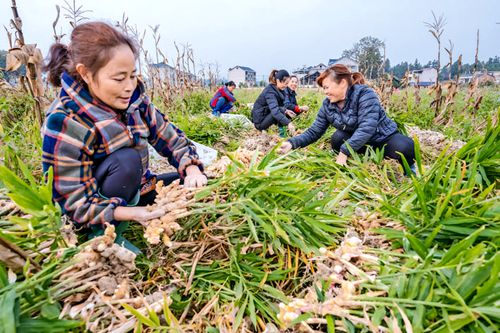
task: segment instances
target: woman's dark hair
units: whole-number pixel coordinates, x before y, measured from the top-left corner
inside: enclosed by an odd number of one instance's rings
[[[226,82],[225,85],[227,87],[231,86],[236,87],[236,85],[234,81],[228,81],[230,82]]]
[[[81,63],[95,76],[98,71],[107,64],[113,55],[113,48],[123,45],[128,45],[137,59],[138,51],[136,44],[132,39],[109,24],[102,22],[89,22],[78,25],[72,32],[69,46],[59,43],[53,44],[50,48],[46,64],[44,65],[43,70],[48,73],[48,80],[52,85],[57,87],[61,86],[61,76],[64,71],[68,72],[71,76],[80,82],[84,82],[76,70],[76,65]]]
[[[286,79],[290,77],[289,72],[283,69],[279,70],[273,69],[270,74],[269,77],[269,82],[274,85],[276,85],[278,79],[281,82],[285,81]]]
[[[339,83],[343,80],[346,80],[349,86],[360,84],[365,84],[365,79],[363,75],[359,72],[352,72],[344,65],[340,64],[336,64],[326,69],[316,80],[318,86],[322,87],[324,79],[328,77],[337,83]]]

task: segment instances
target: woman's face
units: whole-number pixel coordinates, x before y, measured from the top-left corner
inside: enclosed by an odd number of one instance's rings
[[[323,80],[322,85],[323,91],[328,99],[329,99],[331,103],[335,103],[344,100],[346,96],[348,85],[347,81],[344,79],[337,83],[329,77],[327,77]]]
[[[289,82],[288,85],[288,86],[291,90],[296,91],[296,90],[298,86],[298,81],[297,77],[292,77]]]
[[[278,89],[283,90],[286,88],[290,80],[290,78],[289,77],[285,77],[283,81],[280,81],[278,78],[276,81],[276,85]]]
[[[114,48],[112,56],[108,63],[97,71],[95,75],[86,69],[85,65],[77,64],[77,70],[85,81],[92,96],[114,109],[120,110],[124,110],[128,108],[132,94],[137,86],[137,80],[135,64],[135,57],[129,46],[125,45],[121,45]]]
[[[231,86],[227,86],[228,90],[231,92],[233,92],[236,87],[237,86],[233,86],[229,85]]]

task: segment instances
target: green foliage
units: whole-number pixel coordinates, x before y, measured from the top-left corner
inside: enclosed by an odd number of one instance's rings
[[[24,176],[24,174],[34,175],[37,182],[41,180],[41,147],[42,141],[39,128],[36,121],[33,113],[34,101],[28,94],[16,93],[11,93],[4,96],[0,96],[0,157],[2,157],[5,165],[15,173]],[[19,161],[25,165],[29,172],[23,174]]]
[[[22,274],[18,274],[15,282],[9,282],[6,268],[0,262],[0,316],[5,316],[0,322],[0,331],[13,332],[65,332],[71,329],[81,327],[83,323],[79,321],[58,319],[60,311],[58,300],[66,295],[60,292],[63,288],[53,283],[54,277],[68,267],[68,260],[74,254],[74,250],[65,251],[60,257],[38,253],[38,247],[42,242],[53,241],[51,250],[55,250],[61,247],[67,247],[60,233],[61,223],[61,213],[59,207],[52,202],[52,173],[49,172],[47,182],[41,185],[37,185],[37,181],[33,178],[24,164],[19,160],[20,168],[28,182],[24,181],[18,176],[4,166],[0,166],[0,178],[7,190],[7,194],[25,214],[30,214],[25,217],[12,216],[6,221],[0,221],[0,240],[5,244],[14,244],[23,251],[29,251],[34,254],[31,258],[27,259]]]

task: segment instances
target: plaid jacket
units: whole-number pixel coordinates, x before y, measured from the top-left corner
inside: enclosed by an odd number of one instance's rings
[[[49,107],[42,131],[43,139],[43,169],[45,173],[52,166],[54,174],[53,189],[53,199],[59,203],[64,213],[70,216],[75,222],[95,224],[112,221],[114,217],[114,209],[118,206],[128,204],[122,199],[117,197],[105,199],[98,195],[98,187],[94,175],[96,163],[122,147],[132,147],[138,150],[141,156],[144,173],[142,181],[143,185],[156,177],[149,170],[148,142],[161,155],[168,158],[170,164],[177,168],[181,176],[185,178],[185,170],[190,165],[197,165],[203,172],[203,167],[194,146],[181,130],[175,127],[149,100],[144,94],[144,85],[139,82],[126,113],[121,115],[103,103],[94,99],[86,89],[65,72],[62,77],[62,86],[59,96]]]

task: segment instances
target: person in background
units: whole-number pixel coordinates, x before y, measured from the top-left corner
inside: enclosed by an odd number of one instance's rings
[[[51,167],[53,171],[52,198],[70,219],[94,236],[102,234],[104,223],[114,223],[119,228],[127,224],[122,221],[134,221],[144,224],[165,214],[163,208],[149,209],[145,206],[153,203],[156,196],[155,185],[157,181],[163,181],[165,185],[181,177],[186,187],[201,187],[208,182],[193,143],[152,104],[146,94],[144,84],[137,78],[136,61],[139,52],[135,43],[127,36],[108,24],[101,22],[89,22],[78,25],[72,32],[69,45],[54,43],[49,50],[48,63],[43,67],[48,74],[48,81],[55,87],[61,87],[58,95],[49,108],[42,130],[43,140],[43,170],[46,174]],[[158,175],[153,174],[149,169],[148,145],[150,145],[176,168],[177,172]]]
[[[413,172],[415,171],[414,158],[415,160],[414,143],[412,139],[400,133],[395,122],[387,116],[374,90],[366,85],[363,75],[358,72],[352,73],[345,65],[337,64],[324,71],[317,79],[318,86],[323,88],[326,97],[314,123],[303,133],[287,140],[280,147],[279,152],[284,153],[300,147],[305,147],[319,139],[326,131],[330,125],[337,129],[332,136],[331,141],[332,150],[339,153],[335,162],[344,166],[350,154],[349,147],[355,152],[364,152],[367,146],[378,148],[384,147],[384,157],[396,159],[403,165],[401,154],[405,158]]]
[[[212,114],[217,117],[224,113],[228,113],[233,106],[233,104],[236,100],[233,94],[234,89],[236,88],[236,84],[232,81],[228,81],[224,86],[219,88],[214,95],[210,101],[210,106],[212,109]]]
[[[260,94],[254,104],[252,111],[252,122],[257,130],[266,130],[273,125],[278,125],[280,134],[281,137],[286,137],[286,127],[292,136],[295,132],[295,128],[290,118],[286,114],[286,109],[284,103],[284,96],[283,91],[287,86],[290,79],[290,75],[286,70],[282,69],[283,70],[273,70],[269,76],[269,83]]]
[[[292,75],[289,82],[287,87],[284,90],[284,105],[287,111],[285,111],[288,117],[294,118],[298,115],[303,112],[307,112],[310,108],[307,106],[299,106],[297,102],[297,90],[299,81],[297,76]],[[288,111],[294,111],[292,113]]]

